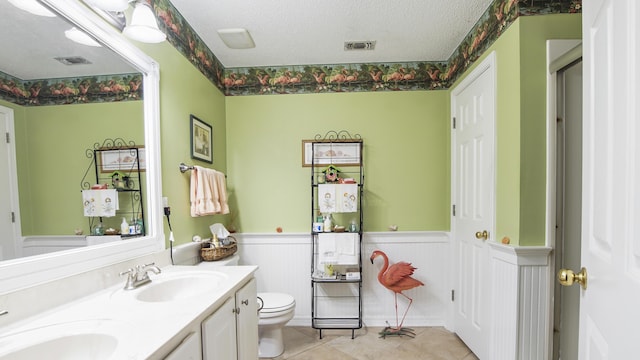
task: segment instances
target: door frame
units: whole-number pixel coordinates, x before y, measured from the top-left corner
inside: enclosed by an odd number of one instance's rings
[[[557,268],[557,259],[560,255],[557,250],[556,228],[557,182],[557,174],[556,170],[558,153],[557,144],[557,72],[578,59],[582,57],[582,39],[565,39],[561,40],[547,40],[547,130],[546,171],[547,175],[546,184],[546,205],[545,246],[552,248],[550,263],[551,269],[549,273],[551,278],[549,282],[549,299],[548,340],[550,345],[548,349],[548,359],[553,359],[554,341],[555,292]]]
[[[14,213],[14,219],[12,228],[13,238],[13,244],[14,250],[13,257],[17,258],[22,256],[22,239],[20,215],[20,208],[18,182],[15,133],[14,116],[14,110],[8,107],[0,105],[0,112],[6,114],[7,123],[5,129],[9,140],[7,144],[8,158],[8,169],[7,169],[10,197],[10,201],[9,205]]]
[[[494,96],[494,115],[491,126],[493,133],[493,155],[494,171],[491,175],[492,192],[491,197],[492,206],[494,213],[491,226],[488,230],[491,235],[488,241],[495,241],[494,237],[496,226],[496,219],[495,215],[496,205],[496,184],[497,162],[497,56],[495,51],[491,51],[478,65],[474,70],[450,91],[450,101],[451,157],[450,161],[451,171],[451,185],[450,194],[451,198],[450,221],[450,251],[449,255],[451,267],[449,271],[452,297],[446,316],[445,327],[449,330],[455,332],[455,304],[453,300],[454,294],[453,290],[459,277],[459,260],[457,254],[458,244],[456,240],[456,217],[454,213],[453,207],[456,203],[457,173],[456,145],[457,145],[456,133],[454,129],[454,120],[456,113],[456,104],[454,100],[456,96],[483,74],[487,71],[492,71],[492,84]],[[490,298],[487,304],[491,304]],[[486,268],[490,271],[490,267]]]

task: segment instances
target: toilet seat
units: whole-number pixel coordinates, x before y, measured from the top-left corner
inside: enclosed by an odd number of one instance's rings
[[[263,300],[263,306],[259,313],[264,314],[271,314],[276,313],[285,312],[295,307],[295,300],[292,295],[281,293],[259,293],[256,295]]]

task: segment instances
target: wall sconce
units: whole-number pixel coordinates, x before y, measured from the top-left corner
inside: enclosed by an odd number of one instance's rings
[[[166,40],[166,35],[159,29],[156,18],[149,4],[144,0],[82,0],[91,7],[100,15],[117,28],[126,36],[131,39],[141,42],[148,43],[158,43]],[[131,2],[135,3],[130,22],[126,26],[126,19],[123,13],[128,7]]]

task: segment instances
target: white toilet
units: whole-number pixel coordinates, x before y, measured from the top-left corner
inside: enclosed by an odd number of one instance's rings
[[[259,321],[258,325],[259,347],[259,358],[272,358],[281,355],[284,351],[284,346],[282,330],[286,323],[293,318],[295,309],[295,299],[291,295],[280,293],[273,293],[266,292],[262,293],[258,293]],[[197,265],[201,267],[207,267],[230,266],[238,265],[239,256],[236,254],[225,259],[210,262],[204,261]]]
[[[281,355],[284,351],[283,333],[282,331],[287,322],[293,318],[295,309],[295,299],[290,294],[263,292],[258,294],[259,317],[259,357],[264,358],[272,358]]]

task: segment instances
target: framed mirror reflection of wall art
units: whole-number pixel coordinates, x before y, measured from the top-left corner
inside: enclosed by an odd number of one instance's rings
[[[191,158],[201,160],[206,162],[213,163],[213,133],[212,126],[199,119],[194,115],[190,115],[191,141]]]

